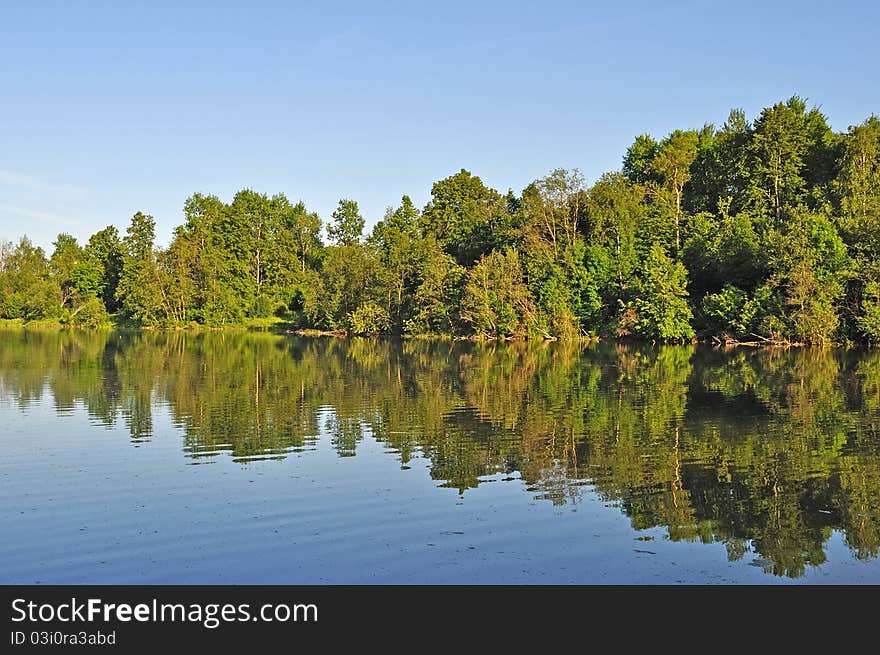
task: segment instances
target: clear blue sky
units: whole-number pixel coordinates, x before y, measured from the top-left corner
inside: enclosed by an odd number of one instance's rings
[[[752,119],[761,108],[797,93],[820,106],[834,128],[842,131],[880,109],[880,4],[870,0],[825,2],[382,2],[62,2],[1,0],[0,11],[0,238],[14,239],[25,233],[46,248],[61,230],[82,240],[109,223],[123,230],[137,209],[155,215],[159,243],[167,243],[174,226],[182,222],[182,202],[194,192],[213,193],[228,201],[242,186],[299,199],[326,219],[341,196],[357,199],[369,226],[406,193],[421,207],[428,199],[432,183],[465,167],[497,189],[517,191],[555,167],[580,168],[590,183],[603,172],[618,168],[624,151],[637,133],[662,136],[672,129],[722,123],[732,107],[741,107]]]

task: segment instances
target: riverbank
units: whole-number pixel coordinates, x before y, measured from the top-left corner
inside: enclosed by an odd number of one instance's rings
[[[145,326],[125,317],[111,316],[110,320],[95,326],[85,326],[64,324],[57,320],[47,319],[28,321],[21,319],[0,319],[0,329],[49,330],[114,330],[154,332],[163,331],[239,331],[262,330],[292,331],[293,325],[281,319],[250,319],[244,323],[214,327],[192,322],[184,324],[163,326]]]
[[[612,337],[604,338],[597,335],[583,335],[573,338],[542,336],[531,337],[518,336],[456,335],[430,333],[397,335],[389,333],[379,333],[351,334],[344,330],[325,330],[310,328],[297,328],[294,324],[279,318],[251,319],[241,324],[212,327],[193,322],[188,324],[171,326],[143,326],[127,319],[112,317],[111,321],[96,327],[71,326],[52,320],[25,321],[21,319],[0,319],[0,330],[75,330],[167,332],[237,332],[264,331],[312,338],[321,337],[337,338],[362,337],[380,338],[389,337],[413,340],[467,341],[481,343],[512,342],[552,342],[557,341],[587,343],[606,341],[645,343],[658,343],[653,341],[629,337]],[[851,342],[828,342],[820,343],[792,342],[755,336],[755,340],[743,341],[713,336],[682,341],[660,342],[711,346],[718,348],[789,348],[812,347],[868,347],[872,344]]]

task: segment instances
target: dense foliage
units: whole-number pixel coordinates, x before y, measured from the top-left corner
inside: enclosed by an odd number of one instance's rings
[[[30,320],[52,319],[64,324],[101,325],[113,314],[146,326],[227,325],[278,317],[299,327],[362,333],[435,333],[497,337],[631,336],[655,340],[705,339],[818,343],[880,340],[880,119],[874,116],[840,134],[831,130],[823,113],[796,97],[764,109],[752,122],[736,110],[720,128],[708,124],[698,130],[676,130],[659,141],[643,134],[627,149],[620,171],[605,174],[589,188],[578,171],[554,170],[519,193],[498,193],[465,169],[434,184],[428,204],[419,211],[407,195],[364,235],[365,221],[355,201],[343,198],[326,226],[301,203],[244,189],[229,202],[197,193],[184,203],[185,219],[167,248],[156,247],[153,218],[138,211],[123,237],[109,226],[81,246],[68,234],[59,234],[50,257],[24,237],[16,244],[0,243],[0,318]],[[325,226],[329,244],[320,239]]]

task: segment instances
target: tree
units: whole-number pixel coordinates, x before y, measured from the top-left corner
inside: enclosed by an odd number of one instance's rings
[[[778,103],[762,111],[754,123],[754,129],[751,140],[747,148],[747,162],[745,170],[747,180],[746,191],[751,207],[759,211],[769,213],[779,225],[786,211],[805,201],[807,192],[813,187],[825,182],[825,174],[810,175],[806,162],[821,163],[827,156],[829,128],[825,118],[818,109],[806,110],[806,103],[795,95],[785,103]]]
[[[367,300],[361,304],[347,316],[347,328],[350,333],[356,335],[383,333],[389,329],[391,320],[389,315],[386,309],[380,306],[373,301]]]
[[[722,202],[730,213],[738,213],[748,206],[744,196],[746,183],[746,149],[752,139],[752,127],[741,109],[730,110],[728,118],[719,130],[706,125],[700,133],[697,155],[691,167],[691,179],[683,190],[683,204],[691,213],[706,212],[720,212]]]
[[[843,153],[840,164],[840,172],[837,183],[841,209],[841,222],[851,248],[867,257],[874,258],[880,257],[880,119],[873,115],[860,125],[850,127],[843,141]]]
[[[328,236],[333,243],[339,246],[351,246],[360,242],[365,223],[364,218],[360,215],[357,202],[349,199],[341,199],[332,215],[333,223],[327,226]]]
[[[420,239],[418,228],[419,213],[408,196],[404,195],[401,200],[401,205],[396,209],[389,208],[384,218],[375,225],[369,239],[370,243],[376,248],[386,280],[389,297],[387,304],[387,311],[392,318],[395,329],[399,332],[409,316],[408,302],[416,283],[417,272],[420,264],[418,247]]]
[[[687,300],[687,272],[682,264],[671,259],[659,244],[654,244],[648,254],[638,294],[633,302],[625,306],[621,319],[621,328],[626,332],[632,330],[642,337],[665,340],[689,339],[695,334],[690,324],[692,316]]]
[[[588,237],[609,254],[611,276],[602,291],[606,306],[618,307],[618,302],[626,298],[639,265],[639,226],[644,223],[646,209],[643,203],[643,193],[624,176],[618,173],[610,173],[602,176],[590,190],[587,197]]]
[[[413,334],[458,334],[463,330],[460,319],[461,299],[467,270],[457,263],[453,257],[444,251],[432,235],[418,241],[418,256],[419,265],[414,283],[415,289],[412,300],[411,317],[404,322],[404,331]]]
[[[862,312],[856,320],[859,329],[869,342],[876,343],[880,342],[880,283],[876,279],[872,279],[864,286],[862,304],[861,308]]]
[[[658,145],[657,153],[647,166],[654,171],[659,179],[659,186],[667,196],[671,196],[674,208],[673,215],[675,230],[675,252],[679,253],[681,246],[681,238],[680,234],[682,214],[682,201],[685,184],[690,180],[691,176],[690,168],[697,155],[699,136],[697,132],[691,130],[687,131],[675,130]]]
[[[528,289],[523,279],[523,271],[517,250],[510,250],[505,253],[494,251],[484,257],[469,271],[462,301],[461,317],[476,334],[491,337],[514,336],[525,336],[535,320],[535,309]]]
[[[246,271],[242,265],[240,244],[246,234],[229,216],[229,209],[218,197],[196,193],[186,200],[184,207],[185,223],[175,231],[175,240],[185,240],[192,251],[191,267],[190,271],[196,290],[188,316],[206,325],[217,326],[240,321],[244,314],[241,298]]]
[[[701,213],[691,218],[688,238],[681,253],[681,258],[689,273],[690,279],[689,289],[693,297],[698,298],[707,293],[716,292],[726,286],[731,285],[748,292],[754,290],[767,276],[766,240],[760,222],[746,212],[733,215],[727,214],[727,203],[722,203],[720,216],[705,213]]]
[[[6,318],[20,318],[28,321],[58,317],[61,312],[60,293],[58,287],[53,281],[49,263],[42,248],[36,246],[26,237],[22,237],[11,251],[7,250],[4,256],[4,269],[3,278],[5,307],[1,308]]]
[[[228,250],[227,270],[231,275],[230,284],[239,296],[239,306],[248,316],[266,316],[269,312],[272,297],[267,278],[270,255],[277,226],[277,219],[270,200],[265,194],[249,189],[241,189],[235,196],[225,212],[224,240]]]
[[[159,278],[163,288],[164,308],[167,320],[171,323],[179,325],[185,323],[191,317],[197,295],[196,268],[197,251],[193,244],[183,231],[178,231],[168,248],[157,253],[157,262],[159,270]]]
[[[288,235],[300,268],[300,273],[305,273],[307,268],[314,265],[316,255],[320,250],[322,245],[320,240],[321,220],[316,212],[308,212],[303,202],[299,201],[296,205],[285,208],[282,212],[282,223],[285,235]]]
[[[109,226],[92,235],[84,249],[85,258],[91,271],[101,271],[101,280],[97,294],[101,299],[107,311],[112,312],[118,311],[119,307],[116,295],[123,264],[123,248],[117,229],[113,226]]]
[[[795,213],[788,228],[771,235],[772,251],[770,261],[772,272],[770,284],[781,291],[785,304],[786,335],[790,340],[814,343],[825,343],[833,338],[838,328],[839,317],[837,306],[843,295],[843,282],[849,259],[846,247],[832,222],[825,216],[801,210]]]
[[[659,153],[659,145],[650,135],[644,134],[636,137],[635,141],[627,150],[623,160],[622,173],[631,182],[635,184],[657,183],[656,172],[651,168],[651,163]]]
[[[585,199],[584,186],[584,178],[577,169],[570,171],[560,168],[552,171],[549,175],[534,182],[523,192],[522,207],[526,215],[527,231],[531,229],[536,238],[545,242],[548,249],[552,250],[554,256],[558,256],[560,252],[569,250],[574,246],[577,236]]]
[[[588,200],[582,175],[576,170],[555,169],[548,176],[532,183],[523,192],[517,221],[520,225],[522,255],[529,287],[538,310],[532,328],[545,335],[572,337],[578,335],[585,325],[594,323],[594,316],[601,305],[595,276],[591,274],[583,234],[587,227],[585,222]]]
[[[75,293],[75,289],[73,277],[74,271],[84,258],[83,250],[74,237],[66,233],[60,233],[53,243],[54,249],[49,261],[51,274],[60,291],[60,304],[64,307],[71,304]]]
[[[321,288],[319,292],[318,309],[321,315],[319,324],[332,329],[351,330],[354,312],[366,304],[374,304],[381,307],[385,294],[378,257],[360,242],[347,245],[339,245],[329,249],[325,260],[320,279]]]
[[[163,307],[167,305],[154,245],[155,237],[155,222],[152,216],[138,212],[133,216],[123,241],[123,268],[117,292],[117,297],[121,303],[123,311],[132,318],[146,325],[158,324],[164,318]]]
[[[421,229],[423,234],[433,236],[439,244],[463,266],[472,266],[474,262],[493,249],[502,248],[507,244],[512,218],[507,209],[507,200],[496,191],[485,186],[481,179],[462,168],[458,173],[435,183],[432,187],[432,199],[424,208],[421,218]]]
[[[50,258],[28,241],[0,244],[0,315],[8,318],[100,323],[102,306],[146,324],[197,323],[214,326],[238,324],[250,318],[279,319],[295,326],[369,332],[520,335],[569,338],[618,334],[654,339],[686,339],[695,330],[701,337],[810,342],[878,340],[880,327],[880,119],[874,116],[838,135],[819,110],[795,96],[764,109],[752,123],[742,110],[732,110],[720,129],[708,123],[698,130],[675,129],[659,141],[643,133],[628,146],[620,170],[603,175],[589,188],[578,170],[555,169],[516,192],[500,193],[465,169],[432,184],[430,200],[420,213],[408,195],[388,210],[364,240],[365,221],[353,199],[340,199],[322,241],[322,221],[302,203],[244,188],[227,203],[214,196],[195,193],[184,204],[185,219],[166,248],[155,246],[153,219],[138,213],[122,241],[112,226],[98,232],[82,248],[71,235],[59,235]]]

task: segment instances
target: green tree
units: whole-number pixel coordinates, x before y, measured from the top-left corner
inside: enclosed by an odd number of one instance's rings
[[[691,324],[692,315],[687,300],[687,272],[682,264],[671,259],[658,243],[651,247],[644,265],[644,270],[639,290],[634,301],[625,306],[621,319],[621,327],[644,337],[665,340],[678,340],[691,338],[694,334]]]
[[[512,218],[508,210],[507,200],[496,191],[485,186],[481,179],[462,168],[458,173],[435,183],[431,192],[432,198],[422,212],[421,225],[423,234],[433,236],[441,246],[462,266],[473,266],[474,262],[493,249],[505,247],[509,236]]]
[[[523,192],[519,218],[524,266],[537,311],[533,327],[536,332],[554,336],[572,337],[579,335],[585,326],[595,327],[595,316],[600,308],[599,283],[591,270],[587,247],[582,234],[587,231],[586,219],[588,199],[582,175],[576,170],[556,169],[547,176],[529,185]]]
[[[631,182],[635,184],[657,183],[656,171],[651,167],[651,163],[659,153],[659,144],[650,135],[644,134],[638,136],[626,152],[623,160],[622,173]]]
[[[54,249],[49,261],[51,274],[60,291],[60,301],[62,306],[67,307],[72,303],[75,292],[75,288],[73,278],[74,270],[85,258],[83,250],[74,237],[66,233],[60,233],[53,243]]]
[[[265,194],[249,189],[241,189],[235,196],[225,212],[224,239],[228,254],[227,267],[230,277],[230,285],[239,297],[239,306],[248,316],[266,316],[270,310],[272,292],[268,279],[274,236],[277,226],[277,219],[270,200]]]
[[[418,242],[418,254],[419,268],[416,272],[415,289],[412,301],[411,317],[404,324],[404,331],[409,333],[458,334],[463,330],[460,319],[461,299],[467,272],[464,267],[459,265],[452,256],[445,252],[433,236],[429,236]]]
[[[869,342],[874,343],[880,342],[880,282],[876,279],[871,279],[865,284],[862,296],[861,311],[860,315],[856,318],[857,325],[860,331]]]
[[[844,274],[850,263],[846,248],[834,225],[826,216],[798,210],[785,231],[775,233],[772,237],[773,249],[770,262],[773,272],[770,283],[784,295],[786,335],[791,340],[815,343],[824,343],[834,338],[839,323],[838,304],[843,295]]]
[[[639,227],[644,221],[646,209],[643,203],[643,193],[620,173],[610,173],[602,176],[588,192],[587,209],[590,239],[607,253],[609,274],[602,291],[605,306],[615,308],[627,298],[639,266]],[[597,252],[597,259],[603,259],[602,254]]]
[[[328,237],[333,243],[339,246],[351,246],[360,242],[366,220],[360,214],[357,202],[349,199],[341,199],[332,215],[333,222],[327,226]]]
[[[526,215],[526,234],[544,243],[545,248],[551,251],[556,256],[573,248],[579,232],[579,223],[582,219],[585,202],[584,179],[581,173],[576,169],[570,171],[560,168],[553,171],[547,176],[536,181],[523,192],[522,208]]]
[[[745,192],[746,184],[746,150],[752,138],[752,127],[741,109],[733,109],[720,129],[716,130],[710,126],[704,127],[700,134],[697,155],[691,167],[691,179],[684,189],[683,205],[692,213],[705,212],[720,212],[722,202],[730,213],[740,213],[746,206]]]
[[[164,295],[164,288],[155,250],[155,222],[152,216],[138,212],[133,216],[123,241],[123,267],[117,291],[117,297],[121,303],[123,311],[132,318],[146,325],[159,324],[164,318],[163,307],[167,304]]]
[[[873,115],[860,125],[850,127],[843,141],[843,154],[837,183],[842,215],[841,220],[845,235],[851,248],[867,257],[874,258],[880,257],[880,119]]]
[[[241,264],[240,249],[233,247],[243,234],[230,219],[226,205],[217,197],[197,193],[187,199],[184,205],[185,223],[176,230],[174,239],[186,242],[186,249],[192,250],[191,274],[196,290],[189,316],[193,319],[208,325],[217,326],[240,321],[244,314],[241,298],[241,278],[245,273]]]
[[[118,312],[119,306],[116,294],[122,269],[124,252],[118,230],[113,226],[108,226],[92,235],[84,249],[87,263],[92,273],[100,270],[102,279],[97,292],[108,312]]]
[[[381,333],[387,331],[391,325],[391,320],[387,310],[370,300],[362,303],[347,316],[347,328],[350,333],[357,335]]]
[[[648,165],[656,174],[659,181],[658,187],[663,193],[665,197],[671,199],[673,207],[673,215],[676,253],[680,252],[681,244],[682,201],[685,186],[691,178],[691,166],[697,155],[697,150],[699,139],[698,133],[692,130],[687,131],[675,130],[658,145],[657,153]]]
[[[747,178],[746,193],[752,207],[773,217],[777,224],[781,223],[785,212],[805,201],[811,188],[826,183],[827,171],[811,171],[808,166],[811,161],[818,169],[830,156],[830,131],[825,118],[816,108],[807,111],[805,102],[795,95],[785,103],[778,103],[762,111],[754,123],[754,131],[747,149],[747,163],[745,171]]]
[[[160,282],[163,290],[163,307],[167,321],[172,324],[179,325],[183,324],[191,317],[197,295],[196,268],[196,260],[197,250],[185,235],[178,231],[168,248],[157,253],[157,261]]]
[[[411,317],[411,298],[416,286],[418,273],[421,264],[419,247],[421,239],[418,228],[419,213],[408,196],[404,195],[401,200],[401,205],[395,209],[389,208],[384,218],[375,225],[369,239],[378,254],[385,277],[389,296],[386,306],[396,331],[401,331],[405,322]]]
[[[766,231],[761,222],[745,212],[734,215],[727,214],[727,203],[722,203],[720,216],[703,213],[691,217],[688,238],[684,246],[681,259],[688,270],[691,280],[689,290],[696,299],[707,293],[715,292],[730,284],[750,292],[767,278]]]
[[[61,312],[60,292],[57,284],[53,281],[49,263],[42,248],[36,246],[26,237],[22,237],[13,249],[7,249],[4,258],[4,271],[3,278],[5,302],[3,310],[6,318],[20,318],[28,321],[58,317]]]
[[[314,268],[322,246],[320,238],[321,220],[317,213],[307,211],[304,203],[300,201],[294,205],[282,209],[282,223],[285,235],[299,264],[300,272],[305,273],[308,268]]]
[[[512,336],[526,336],[535,320],[536,314],[529,290],[523,279],[523,271],[517,251],[512,249],[505,253],[494,251],[484,257],[469,271],[462,301],[461,318],[478,335],[493,337]]]
[[[375,305],[381,307],[385,297],[383,278],[378,259],[368,247],[357,242],[352,244],[335,246],[328,249],[320,279],[321,287],[319,294],[318,309],[320,313],[319,324],[326,327],[351,331],[356,312],[365,305]]]

